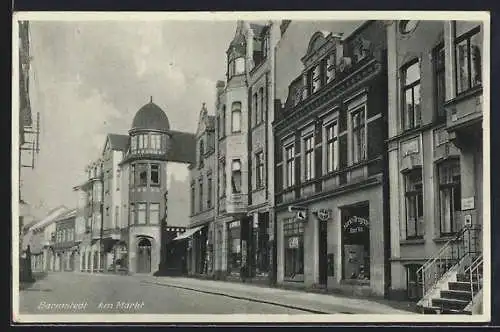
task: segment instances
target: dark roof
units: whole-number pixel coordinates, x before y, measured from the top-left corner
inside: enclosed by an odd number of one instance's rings
[[[158,106],[151,101],[147,104],[140,108],[136,114],[133,120],[131,130],[151,129],[155,130],[168,131],[170,128],[170,124],[167,116],[163,110]]]
[[[127,150],[129,142],[129,137],[128,135],[114,134],[108,134],[108,136],[111,147],[112,150],[125,151]]]
[[[196,162],[196,138],[195,134],[188,133],[184,132],[174,131],[170,131],[171,137],[171,142],[170,149],[167,155],[167,159],[168,161],[188,163],[192,163]]]

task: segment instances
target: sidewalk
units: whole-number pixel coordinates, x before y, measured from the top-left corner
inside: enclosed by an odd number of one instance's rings
[[[234,283],[221,281],[203,280],[181,277],[168,277],[140,276],[136,276],[142,282],[177,288],[192,290],[212,294],[283,306],[302,310],[315,313],[332,314],[336,313],[351,314],[397,314],[401,315],[416,314],[411,308],[405,307],[405,303],[400,303],[400,308],[396,308],[398,303],[390,303],[395,301],[372,300],[352,298],[336,295],[327,295],[300,291],[258,286],[249,284]]]

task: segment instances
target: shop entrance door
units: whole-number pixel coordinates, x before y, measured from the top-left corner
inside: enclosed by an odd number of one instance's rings
[[[318,250],[319,258],[319,284],[326,287],[327,285],[327,223],[320,220],[319,225],[319,246]]]
[[[148,239],[144,238],[142,239],[141,239],[138,245],[137,260],[137,273],[150,273],[151,271],[151,243]]]

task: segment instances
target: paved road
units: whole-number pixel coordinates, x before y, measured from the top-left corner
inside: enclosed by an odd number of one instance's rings
[[[209,294],[191,290],[168,287],[145,282],[137,278],[126,276],[98,275],[77,274],[69,272],[51,273],[46,278],[37,282],[30,288],[20,292],[19,305],[20,314],[93,313],[136,313],[159,314],[282,314],[303,314],[308,313],[301,310],[275,305],[217,295]]]

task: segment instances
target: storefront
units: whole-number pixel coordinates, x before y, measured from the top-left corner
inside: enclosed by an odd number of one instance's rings
[[[343,262],[342,276],[344,280],[370,281],[370,242],[369,213],[369,207],[367,203],[360,206],[346,207],[341,209],[342,221],[342,264]]]
[[[228,247],[227,252],[227,268],[228,274],[234,275],[238,275],[240,274],[243,261],[243,253],[242,246],[246,247],[246,242],[241,240],[241,233],[242,229],[240,220],[235,220],[227,224],[227,243]],[[246,255],[244,258],[246,259]]]

